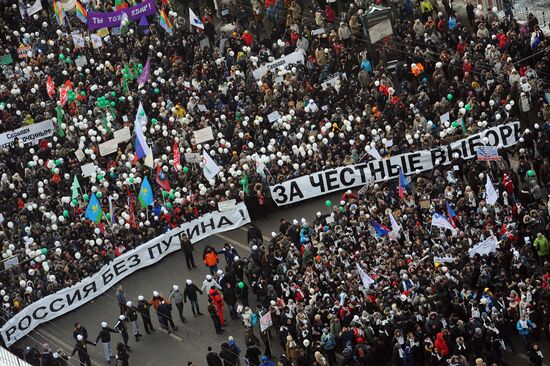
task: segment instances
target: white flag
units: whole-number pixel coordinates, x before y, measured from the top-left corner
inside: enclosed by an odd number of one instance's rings
[[[498,198],[498,195],[495,189],[489,176],[488,174],[487,176],[486,189],[487,198],[486,196],[486,202],[491,205],[495,204]]]
[[[358,263],[356,263],[356,267],[361,279],[364,286],[364,287],[368,289],[372,283],[373,284],[375,282],[371,277],[367,275],[365,271],[362,269]]]
[[[398,240],[396,239],[399,238],[399,232],[401,229],[400,225],[398,224],[393,215],[391,211],[389,213],[392,230],[389,234],[390,239],[394,240]]]
[[[136,122],[140,121],[139,122],[141,126],[146,126],[148,122],[148,118],[143,106],[142,107],[142,103],[140,101],[138,108],[138,110],[136,116]]]
[[[146,155],[144,162],[145,166],[147,166],[151,168],[154,168],[154,158],[152,149],[150,147],[149,152],[149,153],[150,154]]]
[[[381,160],[382,158],[380,154],[376,148],[370,148],[370,149],[366,151],[373,157],[376,159],[374,160]]]
[[[440,227],[451,230],[451,231],[456,232],[456,230],[445,217],[438,213],[434,213],[432,219],[431,225],[434,226]]]
[[[195,15],[194,11],[190,8],[189,9],[190,25],[191,25],[198,28],[202,30],[204,30],[204,26],[200,19]]]
[[[207,180],[213,179],[220,171],[220,169],[218,165],[205,150],[203,150],[203,173]]]

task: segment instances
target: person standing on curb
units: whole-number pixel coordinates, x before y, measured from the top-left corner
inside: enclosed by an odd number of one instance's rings
[[[116,299],[117,299],[120,310],[120,314],[125,314],[126,308],[126,303],[127,301],[125,295],[124,290],[122,286],[119,286],[116,291]]]
[[[183,315],[184,299],[184,295],[180,290],[178,285],[173,285],[173,289],[171,291],[169,295],[169,300],[171,303],[175,303],[177,309],[179,314],[180,319],[184,324],[186,320],[186,319]]]
[[[146,300],[144,298],[141,294],[138,297],[138,304],[137,309],[141,316],[144,324],[145,332],[148,334],[155,331],[152,324],[151,320],[150,309],[152,305]]]
[[[127,308],[126,315],[132,327],[134,337],[137,343],[142,335],[140,333],[138,319],[138,312],[137,308],[133,305],[131,301],[128,301],[126,304]]]
[[[109,327],[107,322],[101,322],[101,329],[96,339],[96,344],[101,340],[103,352],[106,361],[110,364],[112,356],[113,357],[111,345],[111,333],[118,333],[115,329]]]
[[[191,304],[192,311],[195,317],[199,315],[204,315],[200,311],[198,303],[197,291],[198,292],[202,295],[203,293],[192,281],[191,279],[187,279],[186,282],[186,286],[184,290],[184,302],[188,302],[187,301],[188,298]]]

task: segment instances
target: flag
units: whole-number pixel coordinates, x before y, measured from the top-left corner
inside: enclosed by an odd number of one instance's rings
[[[138,199],[142,207],[146,207],[153,204],[154,201],[152,189],[149,182],[147,178],[147,176],[144,176],[141,187],[138,197]]]
[[[400,225],[398,224],[391,211],[389,213],[392,231],[389,233],[390,239],[394,240],[398,240],[397,239],[399,235],[399,232],[401,229]]]
[[[198,28],[202,30],[204,30],[204,25],[199,18],[195,15],[194,11],[190,8],[189,9],[190,25],[191,25]]]
[[[63,106],[67,103],[68,99],[68,91],[66,87],[62,87],[59,92],[60,94],[60,100],[61,106]]]
[[[386,235],[390,233],[390,231],[386,226],[379,224],[376,220],[373,219],[372,218],[371,223],[375,230],[376,234],[377,237],[381,237]]]
[[[500,157],[498,153],[498,147],[496,146],[479,146],[475,148],[476,153],[478,161],[496,161],[500,160]]]
[[[150,154],[148,154],[145,158],[144,162],[145,166],[147,166],[152,169],[154,166],[154,158],[152,149],[150,149]]]
[[[127,13],[123,11],[121,16],[119,28],[120,26],[122,32],[122,29],[126,24],[130,22],[129,18]]]
[[[457,216],[455,212],[452,207],[451,207],[447,201],[445,201],[447,213],[448,218],[449,216],[449,221],[453,228],[456,228],[456,224],[454,220],[455,217]]]
[[[74,199],[78,197],[79,196],[79,192],[78,190],[80,187],[80,185],[76,175],[75,175],[73,180],[72,189],[72,199]]]
[[[134,211],[134,200],[128,185],[127,186],[128,204],[129,205],[130,213],[130,219],[128,220],[131,225],[135,224],[134,223],[135,218]]]
[[[179,148],[177,143],[174,139],[172,147],[173,157],[173,164],[176,170],[178,170],[181,164],[181,160]]]
[[[143,106],[141,102],[140,102],[136,116],[135,120],[140,123],[141,126],[146,126],[148,122],[148,118]]]
[[[359,274],[364,287],[367,289],[371,286],[370,285],[374,283],[375,281],[360,267],[359,263],[356,263],[356,267]]]
[[[451,230],[451,231],[455,232],[456,230],[451,224],[450,222],[446,220],[444,216],[436,212],[433,213],[432,219],[431,226],[435,226],[440,227]]]
[[[48,76],[46,84],[47,92],[48,96],[51,97],[55,94],[55,86],[51,76]]]
[[[493,185],[489,175],[487,175],[486,190],[487,197],[486,198],[486,202],[491,205],[494,205],[498,199],[498,195]]]
[[[382,158],[380,154],[376,148],[370,148],[370,149],[366,151],[376,160],[381,160]]]
[[[168,192],[170,192],[171,188],[167,177],[160,166],[159,167],[158,165],[157,170],[155,177],[157,184],[163,189]]]
[[[56,0],[53,1],[53,5],[56,21],[57,21],[59,26],[63,26],[65,22],[65,16],[63,8],[61,1],[54,1]]]
[[[409,183],[406,178],[403,172],[402,168],[399,168],[399,186],[398,191],[400,199],[401,198],[403,198],[405,194],[405,189],[408,189],[409,187]]]
[[[140,89],[147,83],[149,79],[151,74],[151,70],[150,59],[148,58],[142,73],[139,76],[137,80],[138,82],[138,89]]]
[[[64,115],[64,113],[62,107],[59,105],[57,105],[56,110],[57,114],[56,118],[57,128],[57,132],[60,137],[64,137],[65,135],[65,133],[62,127],[62,122]]]
[[[146,16],[143,16],[140,21],[139,24],[139,26],[143,28],[144,35],[149,33],[149,28],[148,30],[149,24]]]
[[[91,198],[86,211],[85,213],[85,217],[95,223],[98,223],[102,218],[104,213],[96,196],[95,193],[91,195]]]
[[[161,8],[159,17],[160,25],[164,30],[170,34],[172,34],[173,28],[173,27],[169,19],[164,10],[163,8],[162,10]]]
[[[134,132],[136,137],[135,148],[135,155],[138,160],[152,153],[148,145],[142,129],[141,118],[139,118],[139,110],[137,115],[134,126]]]
[[[245,171],[243,179],[241,180],[241,184],[243,187],[243,191],[246,195],[247,194],[249,193],[248,184],[248,175]]]
[[[207,180],[213,179],[220,171],[220,169],[216,162],[214,161],[206,151],[207,150],[203,150],[203,173]]]
[[[114,224],[115,222],[115,217],[113,205],[112,200],[112,196],[110,195],[108,196],[109,210],[111,222],[112,223]]]
[[[77,18],[85,24],[87,23],[87,18],[88,16],[86,8],[81,4],[79,0],[76,0],[75,6]]]

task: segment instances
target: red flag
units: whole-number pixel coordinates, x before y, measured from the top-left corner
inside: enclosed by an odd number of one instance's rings
[[[157,171],[155,176],[157,184],[163,189],[168,192],[170,192],[171,188],[166,175],[162,170],[160,166],[157,166]]]
[[[55,86],[51,76],[48,76],[46,84],[47,92],[48,96],[51,97],[55,94]]]
[[[127,186],[127,191],[129,203],[130,215],[129,224],[132,225],[134,224],[134,218],[135,220],[134,211],[134,201],[132,195],[130,191],[129,186]]]
[[[174,139],[174,141],[172,146],[173,158],[173,164],[176,170],[179,170],[181,166],[181,162],[180,153],[178,145]]]
[[[68,99],[68,93],[67,88],[64,87],[60,89],[60,100],[61,106],[63,106],[67,103]]]

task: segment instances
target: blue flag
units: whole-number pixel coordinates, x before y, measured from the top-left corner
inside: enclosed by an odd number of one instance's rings
[[[379,224],[376,220],[373,219],[372,218],[371,223],[375,230],[376,234],[377,237],[381,237],[386,235],[390,233],[390,231],[386,226]]]
[[[86,211],[85,213],[85,217],[90,220],[96,223],[100,222],[104,214],[100,204],[94,192],[91,196],[91,198]]]
[[[153,204],[154,201],[153,194],[150,184],[148,181],[147,177],[145,176],[143,180],[139,194],[138,199],[142,207],[146,207]]]

